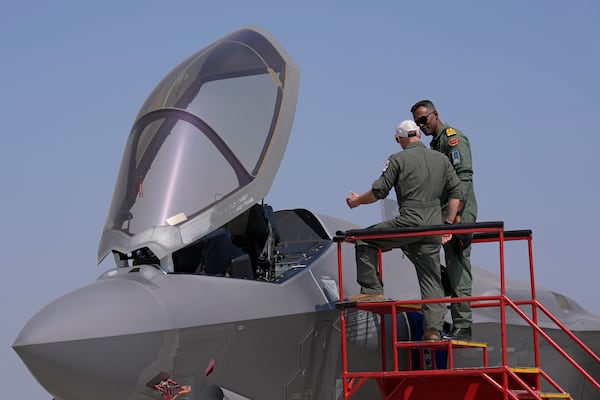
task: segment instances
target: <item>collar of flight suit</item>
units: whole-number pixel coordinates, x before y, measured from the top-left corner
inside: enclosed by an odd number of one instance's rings
[[[444,122],[439,132],[438,131],[430,143],[430,147],[434,148],[433,147],[439,144],[443,132],[448,128],[449,128],[449,125],[445,123]]]
[[[420,141],[416,141],[408,144],[405,150],[407,150],[411,148],[418,147],[425,147],[425,145]]]

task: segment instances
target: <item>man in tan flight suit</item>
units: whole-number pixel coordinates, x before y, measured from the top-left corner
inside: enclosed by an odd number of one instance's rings
[[[446,222],[453,222],[462,199],[459,179],[449,161],[443,154],[426,148],[420,140],[419,128],[412,120],[402,121],[396,130],[396,140],[404,150],[390,156],[384,164],[381,175],[372,185],[371,189],[360,195],[354,192],[346,199],[348,206],[354,208],[362,204],[370,204],[387,197],[391,189],[394,187],[399,207],[399,215],[395,218],[372,226],[371,228],[389,228],[418,226],[439,225],[443,223],[440,201],[444,193],[449,194],[448,208],[445,216]],[[445,297],[441,279],[440,253],[442,236],[424,236],[407,238],[375,239],[356,242],[357,280],[361,287],[361,294],[349,297],[349,301],[374,301],[383,300],[383,285],[377,272],[378,248],[401,248],[415,265],[422,298],[427,299]],[[422,305],[425,334],[424,340],[439,340],[444,318],[447,311],[446,307],[442,302]],[[444,241],[450,240],[451,235],[444,235]]]

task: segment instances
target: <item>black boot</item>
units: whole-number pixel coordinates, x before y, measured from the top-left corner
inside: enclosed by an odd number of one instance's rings
[[[453,328],[451,332],[443,336],[443,339],[448,340],[457,340],[470,341],[472,337],[472,331],[470,327],[468,328]]]

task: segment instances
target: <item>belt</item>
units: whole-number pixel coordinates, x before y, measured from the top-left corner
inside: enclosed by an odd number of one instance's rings
[[[440,201],[441,200],[437,199],[435,200],[427,201],[411,200],[407,200],[403,201],[400,205],[400,208],[404,207],[419,208],[426,208],[439,207],[440,205]]]

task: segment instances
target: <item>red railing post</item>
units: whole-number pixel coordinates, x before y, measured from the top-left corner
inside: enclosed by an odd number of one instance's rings
[[[537,297],[535,285],[534,265],[533,256],[532,234],[530,234],[527,239],[529,260],[530,277],[531,293],[531,298],[532,302],[531,306],[532,312],[532,317],[533,321],[536,326],[538,325],[537,310]],[[533,328],[534,355],[534,359],[535,367],[539,369],[541,368],[540,360],[539,347],[539,336],[537,330]],[[538,375],[536,382],[537,387],[541,387],[541,377]]]
[[[502,229],[499,233],[499,246],[500,268],[500,313],[501,335],[502,359],[502,364],[505,369],[508,365],[507,342],[506,319],[506,289],[505,266],[504,243],[504,233]]]
[[[348,392],[348,384],[346,376],[348,372],[347,347],[346,318],[345,309],[342,309],[340,313],[341,350],[342,354],[342,375],[344,399],[345,399]],[[343,283],[343,274],[342,251],[342,247],[343,241],[337,241],[338,270],[339,299],[341,302],[344,298]]]

